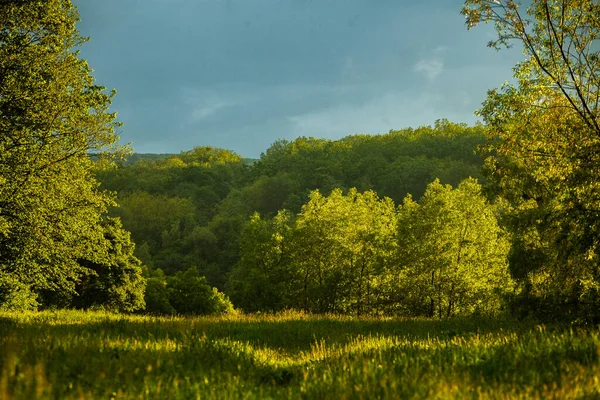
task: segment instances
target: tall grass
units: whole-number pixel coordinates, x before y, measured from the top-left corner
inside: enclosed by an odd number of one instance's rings
[[[0,399],[28,399],[43,398],[70,399],[110,398],[121,399],[165,399],[332,398],[568,398],[600,396],[600,332],[596,330],[553,329],[514,321],[486,319],[460,319],[444,321],[316,316],[294,313],[259,316],[238,316],[218,318],[166,318],[118,315],[98,312],[49,311],[34,313],[0,313]]]

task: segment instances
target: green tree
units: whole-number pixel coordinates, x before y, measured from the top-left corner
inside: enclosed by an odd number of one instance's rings
[[[227,297],[215,288],[211,288],[204,277],[200,277],[196,268],[191,268],[185,271],[180,271],[174,276],[167,278],[167,286],[169,294],[169,302],[178,314],[184,314],[205,315],[209,314],[224,314],[234,312],[233,306]]]
[[[496,310],[500,307],[503,294],[511,287],[507,258],[509,243],[505,234],[498,225],[493,206],[487,203],[476,180],[469,179],[462,182],[453,191],[450,185],[443,185],[437,180],[429,185],[420,203],[415,202],[408,195],[399,214],[398,229],[398,270],[395,275],[398,293],[394,298],[405,306],[408,314],[442,318],[479,312],[488,312]]]
[[[211,315],[234,313],[235,311],[232,304],[226,296],[215,288],[211,288],[204,277],[200,276],[196,268],[190,268],[184,271],[180,271],[174,276],[166,276],[162,270],[158,269],[149,272],[147,279],[147,284],[145,297],[146,313],[162,315],[167,314],[202,315]]]
[[[311,192],[309,200],[294,219],[288,211],[281,211],[275,218],[262,220],[256,212],[245,227],[241,241],[241,259],[233,270],[228,283],[228,290],[235,304],[248,311],[269,310],[280,310],[286,308],[298,308],[319,313],[330,312],[363,314],[377,312],[382,291],[376,285],[376,277],[385,271],[393,259],[395,244],[395,206],[390,199],[379,199],[373,191],[359,193],[353,188],[345,196],[340,189],[336,189],[328,196],[322,196],[319,191]]]
[[[146,192],[135,192],[128,195],[121,196],[119,200],[120,207],[112,212],[114,214],[120,216],[124,224],[132,234],[133,238],[138,242],[147,242],[152,249],[158,249],[163,245],[162,234],[164,231],[168,230],[174,225],[179,225],[181,221],[188,219],[194,219],[195,215],[195,208],[193,204],[189,199],[185,198],[172,197],[164,195],[153,195]]]
[[[249,312],[262,311],[278,311],[295,304],[294,298],[298,293],[299,276],[293,267],[292,260],[293,256],[292,247],[293,243],[289,234],[292,227],[293,221],[289,212],[281,211],[277,216],[270,220],[263,220],[258,213],[253,214],[248,222],[244,227],[241,238],[241,258],[234,268],[227,282],[227,292],[230,296],[234,304],[238,305],[244,310]]]
[[[33,309],[38,306],[37,295],[33,292],[29,286],[24,283],[12,274],[7,273],[3,273],[0,276],[0,311],[11,311],[27,309]]]
[[[161,269],[157,269],[150,272],[146,280],[145,302],[146,304],[145,312],[152,314],[165,315],[174,314],[177,312],[170,303],[169,298],[169,291],[167,285],[167,278]]]
[[[474,151],[485,139],[483,127],[479,125],[472,127],[439,119],[434,126],[400,130],[381,135],[354,135],[335,141],[311,138],[299,138],[293,142],[277,141],[252,165],[245,166],[236,154],[213,148],[197,148],[179,155],[153,159],[146,157],[134,165],[96,171],[105,189],[118,192],[120,208],[111,209],[111,215],[121,217],[124,226],[139,245],[136,254],[150,267],[159,268],[169,275],[195,266],[211,285],[223,290],[228,275],[241,259],[242,234],[250,216],[257,211],[269,226],[279,210],[285,209],[297,214],[308,200],[310,191],[316,189],[327,197],[336,187],[345,192],[353,186],[360,192],[373,190],[398,202],[409,192],[420,198],[428,182],[437,177],[450,184],[457,184],[468,176],[479,177],[483,159]]]
[[[489,44],[497,49],[516,43],[523,47],[526,59],[515,66],[514,84],[507,84],[500,89],[491,91],[479,112],[486,122],[491,139],[489,149],[493,155],[487,162],[499,194],[508,200],[505,222],[516,233],[511,258],[511,270],[521,284],[523,298],[532,300],[538,311],[549,310],[550,314],[585,320],[600,320],[600,182],[600,88],[600,50],[597,45],[600,38],[600,4],[593,0],[533,0],[526,8],[517,1],[505,0],[491,1],[467,0],[463,11],[470,27],[482,22],[494,22],[499,36]]]
[[[104,88],[95,84],[88,64],[78,56],[76,48],[86,42],[79,35],[75,25],[78,20],[77,9],[67,0],[5,2],[0,3],[0,138],[0,279],[14,281],[33,293],[42,290],[74,292],[76,283],[87,271],[76,262],[89,254],[89,244],[102,241],[101,215],[112,202],[111,197],[98,189],[98,185],[91,172],[92,154],[96,160],[118,150],[115,115],[108,110],[114,93],[106,93]],[[34,305],[31,301],[25,301],[23,307]]]
[[[87,274],[79,279],[76,285],[76,294],[73,298],[72,304],[79,308],[100,307],[120,311],[132,311],[144,309],[144,291],[146,283],[142,275],[141,262],[133,255],[135,246],[131,241],[129,232],[125,231],[122,227],[120,220],[113,218],[108,218],[103,222],[104,234],[104,243],[100,243],[94,246],[94,257],[89,257],[84,260],[78,260],[79,264],[87,269]]]
[[[310,309],[320,312],[368,313],[377,307],[376,289],[372,286],[374,277],[384,271],[391,259],[394,250],[395,220],[395,207],[390,198],[379,199],[374,191],[359,193],[353,188],[345,196],[340,189],[336,189],[327,197],[323,197],[317,190],[311,193],[309,202],[303,206],[296,223],[296,237],[298,252],[295,259],[304,277],[305,300]]]

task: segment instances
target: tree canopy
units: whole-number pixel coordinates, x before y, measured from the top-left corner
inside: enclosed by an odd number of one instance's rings
[[[243,232],[241,258],[231,274],[227,289],[233,301],[247,311],[269,310],[273,311],[289,308],[298,308],[317,313],[378,314],[444,318],[475,313],[491,313],[499,310],[504,296],[512,287],[507,260],[509,245],[507,234],[499,227],[495,213],[496,207],[487,202],[475,179],[462,181],[455,190],[436,181],[431,184],[418,204],[409,195],[398,210],[390,198],[381,199],[372,191],[361,193],[352,188],[345,194],[338,188],[325,197],[318,191],[311,192],[309,200],[295,216],[284,210],[272,219],[262,219],[257,213],[251,217]]]
[[[429,182],[436,178],[453,185],[470,176],[481,178],[482,157],[476,154],[476,148],[485,142],[483,126],[470,127],[440,119],[434,126],[393,131],[380,135],[355,135],[337,140],[302,138],[289,142],[284,140],[276,141],[255,163],[246,163],[239,156],[221,149],[206,147],[156,159],[146,155],[136,164],[122,164],[118,168],[98,170],[97,175],[104,188],[117,192],[120,207],[111,209],[111,215],[119,216],[138,245],[137,255],[145,264],[163,270],[168,276],[195,266],[212,286],[224,289],[228,274],[240,259],[243,227],[253,213],[258,212],[263,219],[274,217],[282,208],[297,214],[308,200],[310,191],[318,189],[324,197],[337,188],[344,190],[354,187],[360,192],[372,190],[399,203],[408,192],[419,198]]]
[[[398,262],[400,267],[396,273],[397,285],[393,290],[398,292],[399,306],[408,308],[411,314],[445,317],[475,313],[486,313],[499,309],[502,305],[502,295],[510,291],[511,283],[507,259],[509,248],[508,236],[498,224],[494,206],[489,204],[481,192],[481,186],[472,178],[460,183],[456,189],[443,185],[437,180],[430,184],[419,204],[407,196],[399,213],[398,230]]]
[[[96,160],[112,156],[121,151],[115,129],[119,125],[109,107],[114,93],[96,84],[86,61],[80,58],[76,49],[85,42],[76,29],[77,9],[67,0],[0,2],[0,153],[0,281],[22,288],[20,296],[27,292],[30,300],[19,302],[24,306],[34,306],[37,291],[74,293],[77,282],[90,271],[77,261],[89,258],[95,244],[105,242],[102,215],[114,201],[109,194],[100,190],[91,168],[93,156]],[[12,291],[0,295],[8,305]]]
[[[592,0],[535,0],[526,4],[511,0],[467,0],[463,11],[470,27],[482,22],[493,22],[499,35],[489,45],[498,49],[515,44],[522,46],[526,59],[515,66],[514,82],[490,92],[479,113],[485,120],[491,140],[489,146],[492,156],[487,163],[499,194],[510,202],[505,221],[515,234],[511,258],[511,269],[521,284],[524,298],[547,303],[544,308],[557,315],[571,314],[575,318],[599,318],[600,292],[600,268],[598,254],[600,250],[600,151],[600,48],[600,3]]]

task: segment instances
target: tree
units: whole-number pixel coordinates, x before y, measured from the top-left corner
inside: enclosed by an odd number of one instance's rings
[[[232,272],[228,284],[228,290],[235,304],[248,311],[274,311],[286,308],[298,308],[319,313],[329,312],[362,314],[377,312],[380,292],[375,283],[375,277],[383,273],[392,259],[395,246],[395,207],[390,198],[381,199],[373,192],[358,193],[356,189],[351,189],[345,196],[340,189],[336,189],[328,196],[324,196],[318,191],[311,192],[309,201],[303,206],[301,212],[294,217],[285,209],[272,219],[262,219],[256,212],[245,226],[241,240],[241,258]]]
[[[119,219],[113,218],[107,218],[102,224],[104,231],[104,242],[94,245],[94,256],[77,262],[88,270],[86,275],[81,277],[76,284],[76,292],[72,304],[77,308],[101,307],[118,311],[135,311],[145,308],[144,295],[146,283],[142,275],[141,262],[133,255],[135,246],[131,240],[129,232],[124,230]]]
[[[515,83],[489,92],[480,112],[489,128],[491,158],[487,162],[499,194],[510,202],[505,222],[516,233],[511,258],[511,269],[520,282],[524,296],[546,302],[545,308],[552,313],[588,320],[600,319],[600,179],[600,50],[597,45],[600,38],[600,2],[592,0],[533,0],[524,12],[519,2],[510,0],[467,0],[463,9],[469,27],[485,22],[494,22],[499,36],[489,44],[498,49],[516,43],[522,45],[526,59],[515,66]]]
[[[74,291],[76,282],[87,271],[76,262],[89,254],[89,244],[102,241],[101,215],[112,202],[111,196],[97,189],[98,185],[91,172],[92,154],[96,160],[118,151],[115,116],[109,109],[114,92],[106,93],[104,88],[95,84],[87,62],[79,58],[76,48],[85,42],[75,27],[78,17],[77,10],[68,0],[0,2],[0,142],[0,280],[17,282],[26,291],[31,292],[30,300],[34,299],[37,290]],[[33,306],[33,301],[22,302],[24,307]],[[0,289],[0,297],[11,294]],[[12,302],[4,296],[3,302]]]
[[[208,314],[223,314],[235,312],[233,306],[227,297],[215,288],[211,288],[204,277],[200,277],[196,268],[191,268],[185,271],[179,271],[175,276],[167,278],[167,285],[169,296],[169,302],[177,313],[182,314],[207,315]]]
[[[394,273],[397,283],[395,300],[411,315],[424,315],[438,318],[497,310],[501,304],[501,294],[511,288],[507,262],[509,246],[507,238],[498,225],[493,206],[487,203],[476,180],[469,179],[461,182],[454,191],[450,185],[443,185],[437,180],[429,185],[420,203],[415,203],[409,195],[405,199],[398,219],[398,270]]]
[[[169,291],[167,287],[167,279],[164,273],[161,269],[157,269],[150,272],[150,273],[146,280],[147,284],[145,294],[146,312],[152,314],[174,314],[177,312],[170,303],[169,298]]]
[[[248,222],[244,227],[241,237],[241,255],[240,260],[234,268],[227,282],[227,292],[234,303],[249,312],[262,311],[279,311],[294,304],[294,298],[298,295],[299,277],[291,262],[294,255],[292,251],[293,242],[290,236],[293,220],[289,212],[283,210],[270,220],[261,219],[258,213],[253,214]]]
[[[350,189],[346,195],[339,189],[335,189],[326,198],[317,191],[311,192],[310,199],[302,208],[295,225],[294,238],[296,251],[293,258],[296,268],[303,278],[303,289],[304,307],[311,311],[365,314],[373,312],[378,308],[378,293],[374,284],[374,278],[383,272],[391,261],[395,246],[394,238],[396,217],[394,204],[390,198],[379,199],[376,193],[372,191],[358,193],[356,189]]]
[[[190,199],[185,198],[171,197],[163,195],[152,195],[146,192],[135,192],[130,194],[121,196],[119,200],[120,207],[112,212],[120,216],[124,224],[132,234],[135,240],[141,243],[143,241],[148,243],[154,251],[160,249],[163,245],[161,236],[163,231],[170,229],[174,225],[180,225],[181,221],[188,219],[194,219],[195,213],[195,208]]]
[[[180,271],[174,276],[166,276],[161,269],[150,271],[147,276],[147,284],[145,296],[146,308],[145,312],[154,314],[213,315],[235,313],[233,306],[227,297],[216,289],[209,286],[205,278],[199,275],[197,268],[190,268],[185,271]]]

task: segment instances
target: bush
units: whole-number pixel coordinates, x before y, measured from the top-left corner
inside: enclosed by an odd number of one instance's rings
[[[131,241],[130,234],[122,228],[120,220],[116,218],[107,218],[102,224],[104,242],[96,246],[96,251],[89,255],[88,259],[79,260],[79,264],[85,268],[85,273],[76,284],[77,296],[73,297],[72,305],[78,308],[98,308],[127,312],[144,309],[144,294],[145,282],[142,273],[142,264],[134,255],[135,244]]]
[[[192,267],[184,272],[180,271],[175,276],[167,278],[167,283],[170,303],[177,313],[184,314],[204,315],[213,314],[219,314],[233,309],[230,300],[223,294],[218,292],[216,288],[211,288],[205,277],[199,275],[196,268]]]
[[[200,276],[196,268],[190,268],[184,272],[180,271],[174,276],[166,277],[160,269],[153,272],[147,280],[146,295],[146,312],[155,314],[213,315],[235,313],[232,303],[225,295],[209,285],[205,277]]]
[[[0,311],[19,311],[36,309],[38,305],[37,299],[37,295],[31,291],[29,287],[21,282],[17,279],[7,274],[1,273],[0,276]]]
[[[153,314],[176,314],[175,310],[169,301],[169,290],[168,292],[166,277],[161,269],[156,269],[146,281],[146,286],[145,299],[146,307],[145,312]]]

